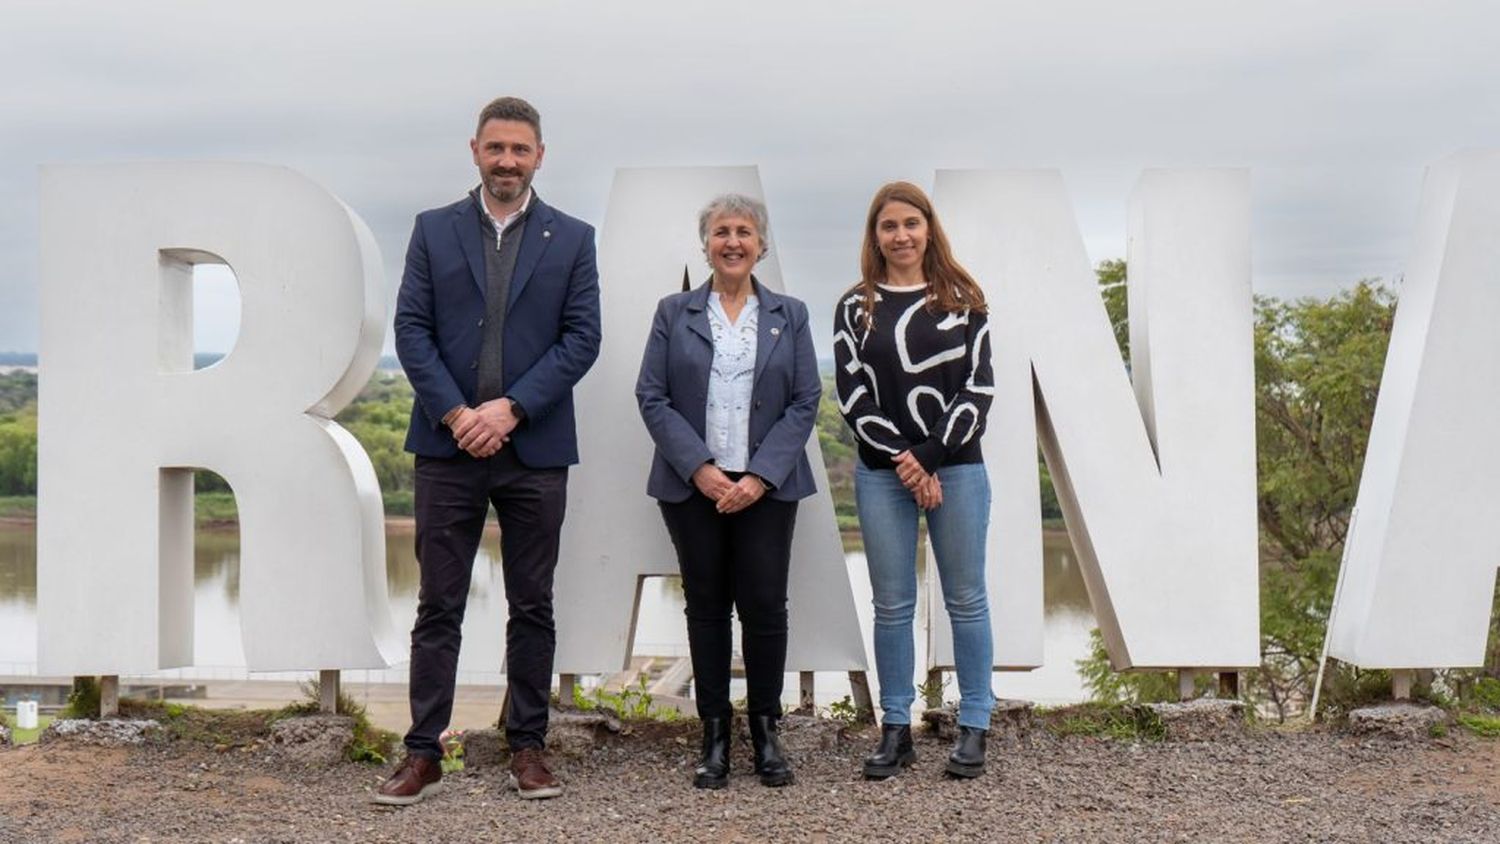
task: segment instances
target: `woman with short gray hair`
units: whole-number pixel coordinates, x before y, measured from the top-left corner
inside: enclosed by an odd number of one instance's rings
[[[700,287],[665,297],[658,305],[635,389],[641,414],[656,446],[646,492],[658,500],[681,570],[698,713],[703,723],[702,756],[692,782],[699,788],[724,788],[728,782],[732,711],[729,696],[733,609],[741,620],[748,711],[756,773],[764,786],[791,784],[794,775],[778,738],[787,641],[787,590],[792,537],[798,501],[816,490],[806,450],[822,392],[805,304],[765,288],[750,272],[766,252],[768,221],[762,202],[730,193],[711,199],[699,215],[699,230],[711,275]]]

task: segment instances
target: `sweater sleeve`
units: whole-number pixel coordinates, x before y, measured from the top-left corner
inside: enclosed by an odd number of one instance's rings
[[[834,332],[835,374],[836,396],[840,412],[858,440],[877,450],[894,456],[909,449],[910,445],[895,423],[880,410],[878,391],[873,372],[860,358],[861,344],[866,330],[858,323],[863,307],[863,296],[856,291],[845,296],[836,308]]]
[[[946,457],[969,443],[983,433],[995,389],[991,358],[990,326],[986,314],[970,311],[966,333],[967,373],[962,387],[932,428],[928,439],[912,448],[912,452],[927,473],[935,472]]]

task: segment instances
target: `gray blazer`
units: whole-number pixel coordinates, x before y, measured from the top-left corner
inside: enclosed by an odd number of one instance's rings
[[[711,283],[705,283],[697,289],[667,296],[659,302],[635,387],[641,414],[656,447],[647,487],[649,496],[674,504],[688,499],[696,490],[690,478],[701,465],[714,459],[704,439],[707,389],[714,351],[707,311]],[[752,278],[759,306],[755,371],[749,425],[749,461],[746,470],[771,484],[770,498],[791,502],[812,495],[816,489],[805,446],[813,429],[822,389],[805,304],[797,299],[772,292]]]

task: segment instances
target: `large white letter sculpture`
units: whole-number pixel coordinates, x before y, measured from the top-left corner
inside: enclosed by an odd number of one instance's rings
[[[997,391],[984,442],[995,492],[989,545],[998,666],[1040,665],[1041,568],[1034,450],[1038,431],[1101,629],[1116,668],[1240,668],[1259,664],[1252,325],[1249,261],[1248,177],[1240,170],[1147,171],[1134,191],[1129,218],[1129,306],[1134,389],[1120,358],[1060,175],[1054,171],[941,171],[934,191],[957,252],[985,286],[993,313]],[[934,665],[952,664],[946,620],[934,603]]]
[[[1371,669],[1482,666],[1500,551],[1500,447],[1496,447],[1496,419],[1500,417],[1500,347],[1494,335],[1500,312],[1500,151],[1486,151],[1452,156],[1428,170],[1422,195],[1413,255],[1403,282],[1375,412],[1330,633],[1330,656]]]
[[[218,471],[235,490],[241,529],[241,641],[251,670],[385,667],[382,646],[389,634],[381,497],[373,468],[356,440],[330,420],[363,386],[379,358],[385,311],[380,257],[370,231],[349,208],[310,181],[282,168],[239,164],[152,164],[46,168],[42,175],[38,574],[39,666],[43,674],[132,674],[191,664],[193,657],[193,466]],[[232,353],[211,369],[192,371],[192,264],[228,263],[238,278],[242,307],[240,337]]]
[[[599,361],[579,386],[579,426],[584,455],[573,475],[556,590],[558,645],[555,670],[565,673],[618,672],[628,659],[633,615],[641,576],[678,574],[675,554],[656,504],[644,492],[654,446],[637,413],[634,386],[658,299],[680,289],[684,267],[703,268],[696,213],[709,199],[726,191],[761,197],[760,181],[755,167],[619,169],[612,189],[599,253],[605,343]],[[866,666],[864,647],[817,438],[811,437],[807,453],[820,480],[818,494],[801,502],[794,539],[789,590],[788,671],[863,670]],[[774,251],[757,267],[756,278],[773,290],[784,289]]]

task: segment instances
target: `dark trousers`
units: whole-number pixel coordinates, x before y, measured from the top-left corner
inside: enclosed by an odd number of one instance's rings
[[[491,503],[499,516],[503,573],[509,613],[506,635],[506,665],[509,702],[506,730],[510,748],[544,747],[555,645],[553,583],[566,500],[567,468],[529,470],[508,446],[490,458],[480,461],[465,454],[445,459],[417,457],[415,465],[416,554],[421,574],[417,619],[411,635],[410,700],[413,725],[404,740],[410,754],[432,757],[441,756],[439,738],[451,717],[462,626],[474,560]]]
[[[731,609],[736,610],[741,621],[743,658],[748,689],[749,714],[780,716],[787,646],[787,599],[789,563],[797,504],[764,498],[739,513],[721,516],[709,498],[697,493],[682,503],[659,502],[664,519],[677,552],[686,602],[686,616],[699,718],[726,718],[732,715],[729,693],[732,643]]]

